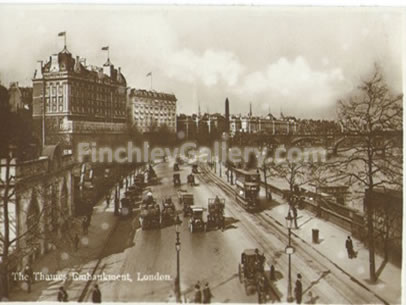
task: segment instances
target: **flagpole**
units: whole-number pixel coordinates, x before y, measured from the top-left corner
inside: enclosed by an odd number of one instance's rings
[[[65,30],[64,39],[64,49],[66,49],[66,32]]]
[[[152,91],[152,71],[150,77],[151,78],[150,81],[150,88],[151,86],[150,90]]]

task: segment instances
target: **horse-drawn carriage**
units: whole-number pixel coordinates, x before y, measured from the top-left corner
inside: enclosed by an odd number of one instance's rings
[[[241,261],[238,267],[238,271],[240,283],[244,284],[245,291],[248,296],[256,292],[258,295],[258,303],[266,303],[268,294],[276,298],[277,302],[281,300],[275,289],[268,276],[266,275],[264,267],[265,263],[265,258],[264,254],[257,249],[245,249],[241,255]]]
[[[225,199],[223,198],[220,199],[217,195],[215,198],[209,198],[208,201],[208,210],[207,223],[207,227],[208,229],[215,228],[220,228],[224,229],[225,223],[224,211],[225,203]]]
[[[196,207],[192,206],[191,209],[191,217],[189,220],[189,229],[191,233],[200,231],[201,232],[207,231],[206,230],[206,225],[203,220],[203,215],[204,209],[201,207]]]
[[[164,226],[173,224],[175,222],[176,212],[175,206],[170,197],[168,198],[166,198],[162,203],[163,209],[162,207],[161,216],[161,227]]]
[[[143,230],[151,228],[159,228],[160,226],[160,207],[152,196],[152,192],[148,192],[141,205],[140,218],[139,218],[141,226]]]
[[[133,185],[128,188],[128,191],[125,192],[125,197],[129,199],[132,204],[134,204],[142,199],[142,196],[143,188],[140,187],[136,185]]]
[[[178,197],[180,206],[181,205],[183,205],[183,213],[185,217],[187,216],[191,216],[192,213],[191,206],[193,206],[194,202],[194,198],[192,193],[182,192],[178,192]]]

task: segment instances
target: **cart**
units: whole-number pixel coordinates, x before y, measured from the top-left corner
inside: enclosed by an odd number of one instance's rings
[[[203,220],[203,215],[204,209],[201,207],[196,207],[192,206],[191,209],[191,217],[189,220],[189,229],[191,233],[196,232],[202,232],[206,231],[206,225]]]
[[[191,207],[192,206],[194,205],[194,198],[192,193],[180,192],[178,194],[179,204],[182,205],[183,205],[183,212],[185,217],[188,216],[190,216],[192,212]]]
[[[208,201],[208,208],[207,225],[208,229],[216,228],[220,228],[224,229],[225,225],[224,209],[225,207],[225,200],[224,198],[220,198],[216,196],[215,198],[209,198]]]

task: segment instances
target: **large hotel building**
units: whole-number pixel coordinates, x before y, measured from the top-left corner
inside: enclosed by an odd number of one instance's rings
[[[105,141],[113,140],[117,135],[124,134],[126,130],[126,94],[127,85],[126,80],[122,73],[120,68],[116,69],[109,59],[102,67],[87,65],[85,59],[73,58],[72,54],[65,48],[59,53],[51,56],[45,63],[39,62],[33,78],[33,116],[36,128],[41,134],[38,135],[45,145],[61,143],[65,149],[74,149],[78,141],[98,141],[99,137]],[[45,133],[43,128],[45,125]]]
[[[139,131],[144,133],[149,132],[158,127],[166,126],[171,132],[176,133],[176,104],[177,100],[174,94],[163,93],[154,91],[150,91],[139,89],[131,89],[128,99],[129,101],[129,108],[131,124],[136,127]]]

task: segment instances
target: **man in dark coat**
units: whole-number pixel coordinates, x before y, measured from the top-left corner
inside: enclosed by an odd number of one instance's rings
[[[302,278],[300,273],[299,275],[298,273],[297,278],[295,285],[295,289],[294,290],[296,302],[297,304],[301,304],[302,298],[302,291],[303,293],[301,278]]]
[[[211,303],[211,299],[213,296],[209,287],[208,281],[207,283],[206,281],[205,288],[203,290],[203,302],[204,304],[208,304]]]
[[[100,290],[97,284],[94,287],[92,294],[92,302],[95,303],[101,303],[102,301],[101,291]]]
[[[68,302],[68,295],[66,291],[62,285],[59,289],[57,297],[58,302]]]
[[[195,290],[194,303],[201,303],[202,301],[202,294],[200,289],[200,285],[198,284],[195,285]]]
[[[348,236],[345,244],[347,250],[348,256],[348,258],[352,259],[354,257],[354,253],[352,240],[350,236]]]

